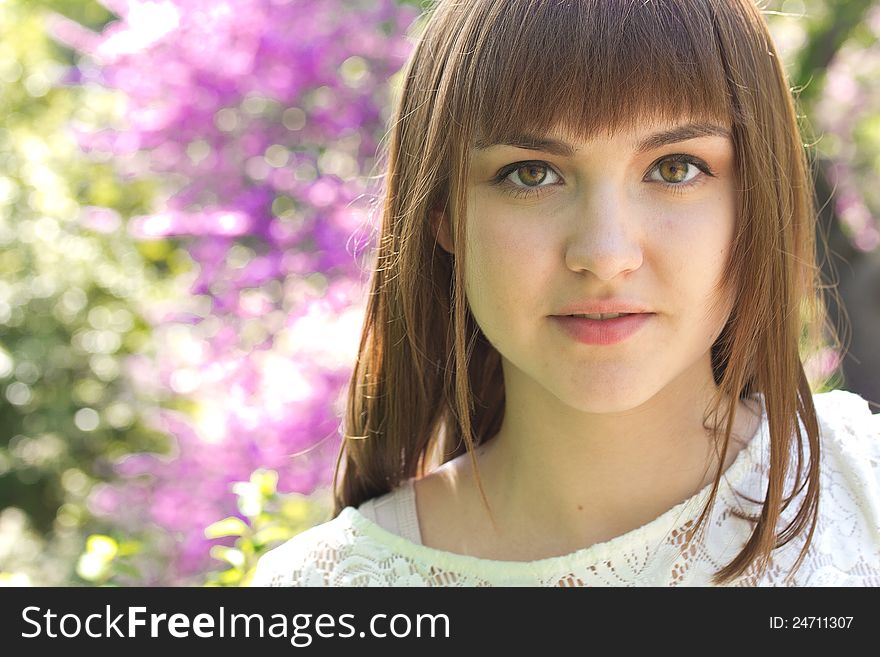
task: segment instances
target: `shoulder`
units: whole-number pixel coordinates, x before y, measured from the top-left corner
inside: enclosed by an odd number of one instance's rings
[[[421,563],[401,553],[400,545],[406,543],[406,539],[387,532],[363,516],[354,507],[347,507],[336,518],[306,530],[266,553],[259,560],[250,586],[297,587],[390,586],[427,585],[430,578],[429,569],[419,568]]]
[[[828,509],[835,514],[849,513],[855,508],[871,524],[880,528],[880,415],[872,414],[867,401],[857,394],[841,390],[813,395],[822,440],[820,444],[820,466],[823,476],[823,488],[829,499]]]
[[[263,586],[328,586],[334,568],[340,557],[349,552],[357,542],[357,538],[347,517],[350,510],[345,510],[336,517],[302,532],[266,553],[259,559],[251,585],[256,587]]]
[[[801,585],[880,586],[880,473],[880,415],[872,414],[868,402],[857,394],[840,390],[813,395],[821,435],[819,460],[820,467],[819,516],[808,559],[800,576]]]
[[[858,394],[842,390],[836,390],[824,393],[815,394],[813,398],[817,416],[824,439],[823,446],[831,451],[837,461],[849,463],[854,466],[872,466],[876,477],[880,459],[880,414],[873,414],[867,401]]]

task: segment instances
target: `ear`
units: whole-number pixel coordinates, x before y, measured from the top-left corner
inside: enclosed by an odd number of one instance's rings
[[[450,223],[445,212],[438,209],[432,209],[429,213],[430,222],[437,241],[444,250],[453,255],[454,251],[450,229]]]

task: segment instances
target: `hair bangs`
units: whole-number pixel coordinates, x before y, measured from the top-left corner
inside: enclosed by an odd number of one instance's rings
[[[619,131],[635,131],[647,125],[676,124],[692,120],[713,121],[724,126],[733,125],[733,112],[722,53],[717,40],[711,3],[691,1],[673,2],[666,0],[534,0],[530,2],[494,1],[487,4],[472,54],[473,76],[464,114],[474,119],[473,141],[478,145],[495,144],[517,133],[543,135],[552,129],[587,140],[603,132],[609,136]]]

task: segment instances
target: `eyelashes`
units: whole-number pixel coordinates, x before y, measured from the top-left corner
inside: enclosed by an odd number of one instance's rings
[[[532,198],[542,195],[550,188],[560,184],[562,177],[549,163],[539,160],[528,160],[509,164],[502,168],[492,180],[491,184],[498,186],[506,193],[516,198]],[[706,176],[715,177],[714,171],[701,159],[687,154],[675,154],[662,157],[650,167],[648,174],[658,171],[659,178],[648,177],[644,181],[658,184],[667,191],[676,195],[685,193],[705,182]],[[667,182],[659,173],[660,166],[668,163],[685,165],[684,170],[689,177],[679,182]],[[534,177],[536,171],[543,173],[537,183],[543,183],[550,180],[550,184],[518,184],[511,179],[516,178],[523,182],[520,172],[528,169],[527,177]],[[694,175],[690,175],[693,168],[698,172]]]

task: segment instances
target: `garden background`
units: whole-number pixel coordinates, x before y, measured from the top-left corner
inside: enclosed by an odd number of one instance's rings
[[[400,69],[421,26],[419,0],[0,0],[0,583],[19,585],[245,585],[260,553],[328,516],[330,479],[339,442],[342,395],[353,364],[364,304],[379,185],[378,149],[386,132]],[[761,2],[815,142],[821,223],[845,308],[830,307],[835,325],[845,309],[844,356],[832,346],[806,363],[812,379],[880,401],[880,95],[880,1],[787,0]]]

